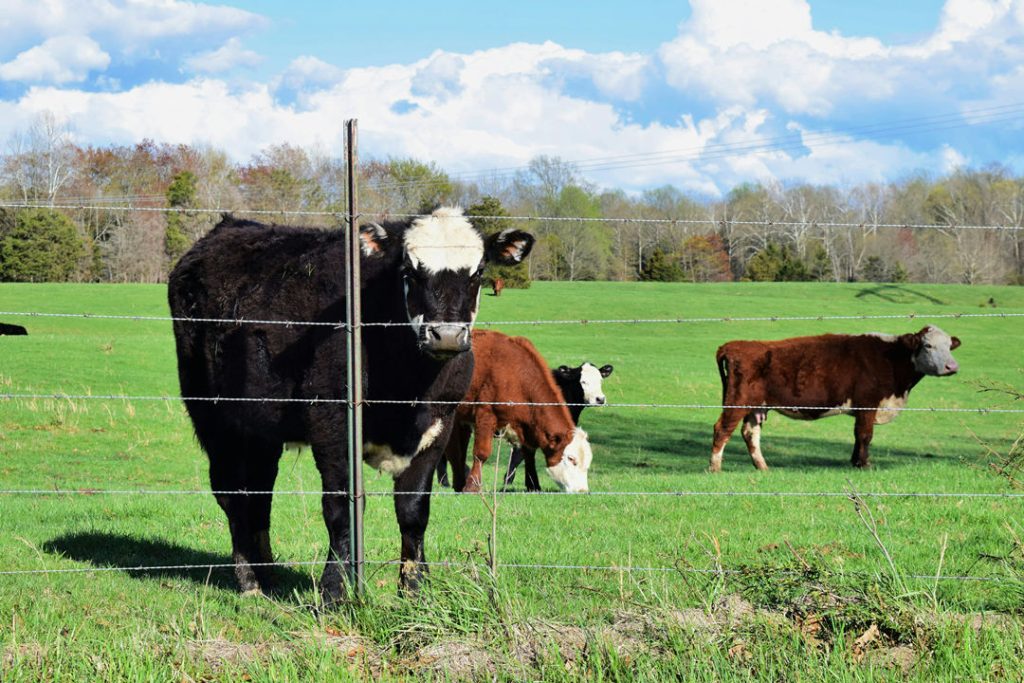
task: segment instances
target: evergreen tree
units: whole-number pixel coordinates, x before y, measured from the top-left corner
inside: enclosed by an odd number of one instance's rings
[[[685,280],[685,275],[681,267],[659,247],[654,249],[648,257],[641,270],[640,279],[644,281],[650,281],[673,282]]]
[[[85,245],[73,223],[66,215],[50,209],[25,209],[19,211],[13,221],[1,221],[0,225],[6,224],[0,236],[0,281],[17,282],[60,282],[69,280],[78,270],[80,260],[86,255]]]

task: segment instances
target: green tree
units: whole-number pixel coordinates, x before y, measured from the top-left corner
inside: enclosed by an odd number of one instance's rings
[[[686,276],[679,264],[659,247],[653,250],[644,263],[640,273],[640,279],[644,281],[652,281],[673,282],[686,280]]]
[[[194,207],[197,191],[197,177],[191,171],[182,171],[175,175],[166,193],[168,205],[172,208],[180,209],[180,211],[167,214],[166,220],[167,224],[165,234],[165,251],[172,265],[178,260],[192,244],[194,240],[187,225],[194,216],[188,209]]]
[[[479,202],[468,207],[465,212],[471,223],[486,236],[494,234],[513,227],[511,220],[505,217],[509,215],[499,199],[489,195],[481,198]],[[491,283],[500,278],[504,281],[504,286],[508,288],[529,288],[531,284],[527,263],[523,262],[513,266],[502,266],[490,264],[485,269],[485,279]]]
[[[748,279],[755,281],[806,281],[813,278],[807,267],[798,257],[789,245],[779,247],[775,242],[770,242],[765,248],[759,251],[748,261],[746,275]]]
[[[80,260],[87,254],[83,241],[71,220],[63,214],[49,209],[26,209],[18,212],[13,221],[0,221],[0,225],[7,225],[0,234],[0,281],[17,282],[56,282],[67,281],[77,272]]]

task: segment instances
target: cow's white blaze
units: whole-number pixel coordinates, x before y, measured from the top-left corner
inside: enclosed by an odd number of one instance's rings
[[[581,365],[581,370],[580,383],[583,390],[584,402],[589,405],[596,405],[603,404],[605,400],[605,396],[602,388],[602,377],[599,368],[588,362]]]
[[[592,452],[586,432],[576,427],[571,440],[564,450],[560,461],[554,467],[547,467],[547,471],[554,481],[567,493],[585,492],[589,491],[587,472],[592,460]]]
[[[866,336],[873,336],[882,339],[883,341],[892,342],[896,341],[899,338],[895,335],[886,333],[874,332],[866,333]]]
[[[468,270],[473,273],[481,264],[484,254],[484,244],[481,236],[464,216],[461,209],[456,207],[440,207],[429,216],[417,218],[405,232],[404,244],[410,264],[415,268],[422,268],[430,274],[435,274],[445,270]]]

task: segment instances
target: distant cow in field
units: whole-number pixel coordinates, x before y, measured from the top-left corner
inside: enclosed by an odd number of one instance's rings
[[[889,423],[906,404],[910,390],[926,375],[949,376],[960,369],[950,352],[960,346],[960,340],[933,326],[928,326],[917,332],[898,336],[883,334],[844,335],[829,334],[772,341],[730,341],[719,348],[716,356],[723,387],[723,410],[714,428],[710,471],[720,471],[724,448],[735,428],[743,421],[742,433],[755,468],[768,469],[760,448],[760,429],[770,409],[794,419],[813,420],[839,414],[853,414],[855,421],[855,443],[851,460],[855,467],[869,467],[869,447],[875,424]]]
[[[28,334],[26,328],[19,325],[0,323],[0,335],[21,336]]]
[[[567,492],[584,492],[588,490],[587,473],[593,457],[587,434],[576,426],[548,367],[529,340],[486,330],[475,330],[473,336],[475,363],[471,385],[456,413],[455,426],[445,454],[452,467],[453,486],[457,491],[480,491],[482,466],[490,456],[494,435],[499,433],[512,442],[544,453],[548,472],[558,485]],[[475,433],[472,469],[466,476],[466,454],[471,433]]]
[[[346,332],[338,323],[344,319],[347,260],[342,231],[266,225],[226,218],[187,252],[169,275],[168,292],[174,326],[181,391],[199,441],[210,460],[210,482],[229,521],[236,575],[243,591],[259,591],[268,584],[268,568],[258,564],[272,562],[269,533],[272,496],[268,492],[274,485],[284,442],[308,442],[323,482],[322,508],[330,542],[321,584],[325,600],[332,602],[344,595],[342,576],[350,561],[348,498],[349,485],[346,410]],[[472,379],[471,327],[476,315],[485,264],[516,265],[531,251],[533,236],[510,229],[484,238],[457,209],[443,208],[424,218],[363,226],[360,233],[362,292],[363,340],[365,461],[394,478],[394,499],[401,536],[400,586],[415,590],[425,565],[424,536],[428,521],[432,476],[451,432],[457,402],[463,399]]]
[[[492,283],[493,295],[495,296],[499,296],[503,290],[505,285],[503,278],[495,278]]]
[[[601,381],[613,372],[613,365],[605,365],[599,368],[587,361],[580,366],[573,368],[563,365],[551,371],[575,424],[579,424],[580,415],[585,407],[590,406],[604,405],[606,400]],[[539,491],[540,487],[535,458],[536,451],[525,446],[514,446],[504,481],[504,486],[509,486],[514,480],[516,468],[525,460],[525,486],[528,491]]]

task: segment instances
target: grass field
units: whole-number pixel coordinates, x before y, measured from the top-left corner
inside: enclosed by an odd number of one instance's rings
[[[786,680],[1018,680],[1024,667],[1023,498],[865,498],[874,535],[846,496],[754,497],[756,492],[885,492],[1008,493],[1012,487],[985,464],[1011,446],[1024,427],[1021,413],[907,412],[875,430],[870,471],[851,470],[852,420],[843,416],[808,424],[771,415],[761,437],[770,471],[755,472],[738,432],[727,448],[722,474],[706,474],[715,409],[606,407],[583,413],[596,455],[589,482],[593,492],[729,492],[720,496],[499,496],[497,560],[504,565],[591,565],[619,570],[500,567],[495,578],[483,566],[492,521],[480,496],[442,496],[433,500],[427,558],[457,565],[434,568],[428,588],[415,600],[396,597],[396,567],[372,565],[366,603],[325,613],[315,608],[318,565],[281,567],[279,591],[267,599],[237,596],[231,570],[92,571],[75,573],[3,574],[7,571],[226,563],[231,560],[225,518],[210,495],[108,494],[105,490],[200,490],[208,488],[206,463],[178,401],[0,398],[0,489],[74,490],[46,495],[0,493],[0,680],[343,680],[372,674],[386,678]],[[604,384],[610,403],[715,404],[722,400],[713,351],[730,338],[777,338],[822,332],[915,331],[930,321],[962,339],[958,376],[924,379],[912,393],[909,407],[1021,408],[1003,393],[979,391],[978,382],[1024,386],[1021,318],[962,318],[935,320],[863,320],[541,325],[503,324],[496,329],[529,337],[551,364],[612,363],[616,371]],[[482,321],[990,313],[1024,313],[1024,288],[907,285],[540,283],[483,299]],[[174,396],[178,393],[170,322],[0,316],[1,321],[27,325],[28,337],[0,337],[0,394]],[[159,316],[168,314],[161,285],[0,285],[0,310]],[[327,539],[317,495],[278,495],[270,532],[279,561],[319,563]],[[370,497],[366,511],[367,558],[377,563],[397,559],[399,539],[390,497]],[[315,491],[320,484],[309,453],[285,453],[276,489]],[[387,492],[390,481],[367,469],[367,489]],[[922,577],[992,576],[987,582]]]

